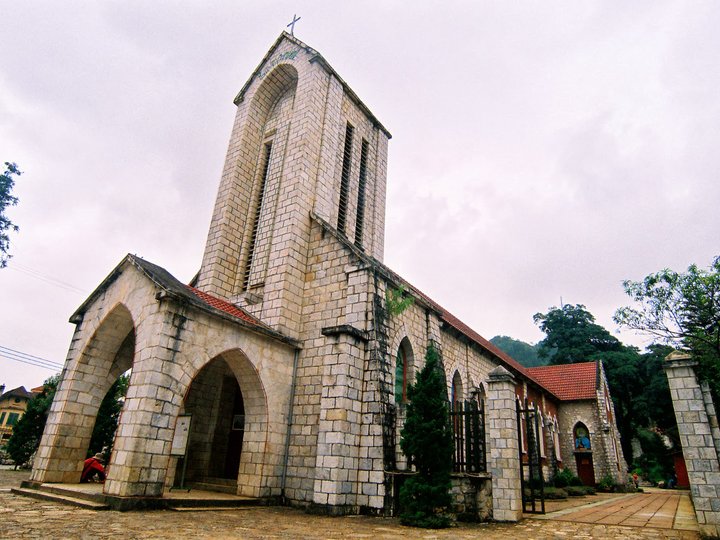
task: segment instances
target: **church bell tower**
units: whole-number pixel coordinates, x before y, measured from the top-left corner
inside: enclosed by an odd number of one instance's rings
[[[300,333],[308,246],[312,215],[328,223],[358,248],[381,261],[383,257],[387,146],[390,134],[320,54],[293,36],[283,32],[235,99],[237,111],[197,284],[198,289],[236,303],[275,329],[295,338]]]

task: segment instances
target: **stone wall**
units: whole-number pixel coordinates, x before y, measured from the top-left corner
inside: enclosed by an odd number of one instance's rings
[[[453,501],[452,511],[456,514],[458,520],[467,521],[486,521],[492,518],[492,482],[489,474],[483,475],[456,475],[452,475],[452,483],[451,494]]]

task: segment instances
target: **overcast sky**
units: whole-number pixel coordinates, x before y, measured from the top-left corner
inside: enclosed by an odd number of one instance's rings
[[[188,282],[199,267],[234,115],[234,97],[295,12],[300,16],[295,35],[323,55],[390,131],[385,263],[488,338],[500,333],[535,343],[544,336],[532,322],[532,314],[562,302],[583,304],[613,333],[612,312],[627,301],[620,283],[667,267],[682,270],[694,262],[706,267],[720,251],[720,2],[639,1],[493,2],[186,1],[46,2],[0,0],[0,162],[15,161],[23,172],[14,190],[21,202],[8,213],[21,229],[12,239],[12,262],[0,272],[0,346],[63,363],[73,330],[67,318],[127,253],[136,253]],[[34,387],[54,373],[0,357],[0,384]],[[642,345],[644,339],[621,333],[622,341]]]

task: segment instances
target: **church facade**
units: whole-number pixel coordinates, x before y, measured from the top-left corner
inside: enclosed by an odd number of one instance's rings
[[[235,99],[237,112],[200,271],[191,284],[183,284],[159,266],[128,254],[70,319],[76,326],[62,378],[34,464],[32,483],[78,483],[99,405],[113,382],[123,373],[132,370],[103,491],[107,497],[127,501],[159,498],[182,477],[198,489],[214,489],[337,513],[393,513],[399,484],[412,470],[399,447],[399,435],[407,408],[407,388],[421,367],[429,342],[440,350],[448,383],[456,445],[454,491],[459,507],[482,517],[513,521],[521,518],[523,465],[533,461],[547,479],[559,466],[579,471],[578,455],[594,464],[592,483],[609,474],[619,484],[627,480],[618,433],[610,412],[612,407],[600,363],[594,366],[595,389],[582,395],[590,406],[579,406],[547,378],[524,368],[383,264],[387,150],[390,133],[318,52],[285,32],[276,41]],[[585,427],[591,448],[577,448],[578,424]],[[538,429],[530,434],[526,416],[531,408]],[[178,451],[179,429],[186,430],[182,451]],[[572,365],[563,377],[574,378]]]

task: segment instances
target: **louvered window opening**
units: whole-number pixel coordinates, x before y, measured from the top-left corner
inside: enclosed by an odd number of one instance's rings
[[[261,214],[262,205],[265,193],[265,188],[268,175],[272,142],[269,142],[264,145],[263,170],[259,187],[257,201],[253,218],[253,225],[251,231],[244,275],[243,280],[243,289],[247,291],[249,284],[250,276],[255,249]]]
[[[346,129],[344,146],[341,178],[340,195],[337,228],[339,232],[345,233],[346,218],[348,203],[349,182],[350,176],[352,152],[352,146],[354,127],[348,123]]]
[[[367,165],[368,143],[363,138],[361,148],[359,179],[359,189],[357,209],[357,215],[355,231],[355,245],[360,248],[362,248],[362,242],[364,222],[365,204],[365,195],[367,175]]]

